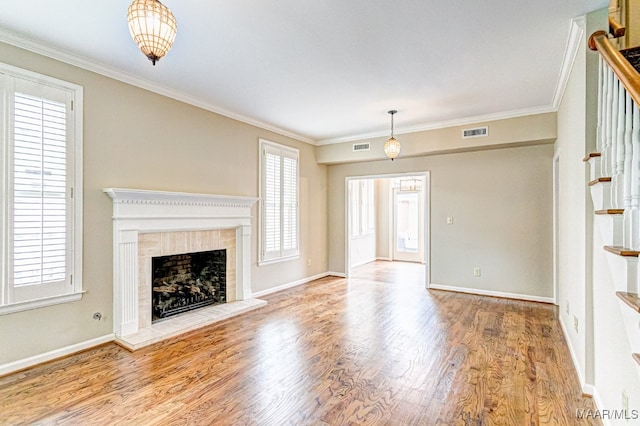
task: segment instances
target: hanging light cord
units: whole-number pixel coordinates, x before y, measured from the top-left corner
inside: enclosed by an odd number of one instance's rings
[[[394,114],[395,113],[391,112],[391,136],[393,139],[394,135]]]
[[[394,138],[394,114],[397,113],[397,110],[391,110],[387,112],[391,115],[391,138]]]

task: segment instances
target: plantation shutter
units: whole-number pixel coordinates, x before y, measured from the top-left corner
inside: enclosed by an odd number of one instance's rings
[[[286,156],[282,156],[283,168],[283,174],[282,178],[283,182],[283,219],[283,247],[282,245],[283,255],[287,255],[291,252],[297,252],[297,192],[297,158],[293,158]]]
[[[9,242],[10,276],[14,301],[29,300],[65,293],[70,282],[71,244],[70,182],[68,158],[69,147],[67,134],[69,124],[70,104],[66,90],[39,85],[26,81],[16,80],[10,117],[12,131],[9,149],[9,158],[11,170],[10,179],[12,186],[9,213],[10,238]]]
[[[280,156],[267,152],[265,155],[265,183],[266,187],[265,194],[265,210],[264,229],[265,249],[266,253],[279,253],[281,248],[281,223],[280,218],[281,214],[280,193],[281,184],[280,161]]]
[[[275,144],[262,141],[262,148],[262,244],[262,261],[271,261],[296,256],[298,251],[298,151]]]

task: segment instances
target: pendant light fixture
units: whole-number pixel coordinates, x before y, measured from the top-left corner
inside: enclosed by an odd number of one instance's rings
[[[149,59],[155,65],[158,60],[164,56],[171,48],[177,32],[177,25],[176,20],[172,12],[158,0],[134,0],[129,7],[127,16],[129,28],[132,37],[141,50]]]
[[[397,112],[397,110],[391,110],[387,112],[391,115],[391,136],[384,145],[384,151],[387,157],[391,159],[392,161],[399,155],[401,146],[398,140],[394,136],[394,116]]]

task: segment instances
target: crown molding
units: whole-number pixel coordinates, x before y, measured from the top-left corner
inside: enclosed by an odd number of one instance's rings
[[[493,121],[553,112],[557,112],[557,108],[552,105],[536,107],[522,109],[461,118],[401,128],[396,128],[394,132],[395,135],[405,134],[452,127],[458,126],[469,125]],[[358,134],[344,137],[325,139],[316,142],[317,146],[362,140],[388,136],[388,131],[377,132]]]
[[[583,16],[572,19],[570,26],[570,31],[566,46],[561,68],[554,95],[552,102],[552,106],[556,111],[559,110],[562,99],[566,90],[572,69],[579,50],[583,43],[586,21],[584,16]]]
[[[0,28],[0,41],[7,44],[84,69],[163,96],[215,113],[240,122],[304,142],[313,145],[317,144],[314,139],[274,126],[270,124],[234,113],[207,102],[134,75],[103,64],[84,58],[65,50],[57,48],[13,32]]]

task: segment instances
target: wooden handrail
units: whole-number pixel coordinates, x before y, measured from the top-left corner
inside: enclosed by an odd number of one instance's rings
[[[626,32],[626,28],[619,23],[614,19],[611,17],[608,18],[609,27],[609,31],[614,37],[615,38],[623,37],[624,36]]]
[[[605,31],[596,31],[589,37],[588,45],[591,50],[598,51],[606,62],[612,69],[624,86],[636,104],[640,105],[640,75],[616,48],[612,44],[609,40]]]

